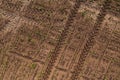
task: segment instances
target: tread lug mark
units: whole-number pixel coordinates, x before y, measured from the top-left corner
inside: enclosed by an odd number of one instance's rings
[[[50,60],[49,61],[47,65],[47,69],[46,67],[45,72],[43,76],[42,75],[40,80],[47,80],[48,79],[54,65],[60,52],[59,51],[61,50],[62,46],[63,45],[65,40],[67,36],[67,32],[68,33],[72,23],[73,23],[73,21],[78,11],[80,4],[86,0],[76,0],[76,2],[73,7],[73,10],[72,8],[68,17],[68,19],[65,26],[64,30],[62,32],[57,44],[54,50],[51,54]]]
[[[95,42],[95,38],[98,34],[101,27],[102,21],[103,23],[104,18],[107,13],[107,9],[109,8],[111,1],[112,0],[105,0],[105,1],[102,8],[101,9],[99,15],[98,15],[96,23],[95,22],[94,26],[93,30],[92,30],[90,35],[89,36],[88,40],[85,45],[83,51],[81,52],[80,57],[78,61],[78,63],[75,67],[74,71],[71,77],[71,80],[78,80],[78,77],[80,73],[82,70],[82,68],[84,64],[86,58],[88,54],[88,53],[93,46]]]

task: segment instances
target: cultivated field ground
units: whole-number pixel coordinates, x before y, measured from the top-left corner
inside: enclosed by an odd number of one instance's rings
[[[120,0],[0,0],[0,80],[120,80]]]

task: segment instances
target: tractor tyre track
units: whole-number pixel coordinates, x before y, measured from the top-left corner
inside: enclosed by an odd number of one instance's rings
[[[43,76],[42,75],[40,80],[47,80],[48,79],[51,72],[56,61],[58,56],[60,53],[60,51],[62,47],[63,44],[64,46],[64,42],[66,38],[70,28],[72,25],[74,19],[78,11],[80,4],[85,0],[76,0],[76,1],[73,7],[70,11],[70,13],[68,17],[68,19],[65,25],[65,27],[61,34],[59,40],[58,38],[58,42],[54,50],[53,51],[52,53],[51,51],[51,55],[46,68],[44,73]]]
[[[107,12],[108,7],[109,8],[111,1],[109,0],[105,0],[103,4],[103,7],[101,9],[99,14],[98,15],[96,23],[94,25],[93,29],[90,34],[86,43],[83,50],[82,51],[79,58],[78,63],[75,67],[73,74],[72,72],[71,80],[80,80],[78,78],[80,73],[82,70],[82,68],[86,59],[87,56],[90,50],[93,46],[95,42],[95,38],[98,34],[101,28],[101,25],[103,21],[105,16],[106,16]]]

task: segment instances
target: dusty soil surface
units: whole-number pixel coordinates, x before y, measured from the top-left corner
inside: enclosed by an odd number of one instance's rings
[[[120,80],[120,0],[85,0],[87,1],[81,0],[25,0],[0,0],[0,80]],[[110,1],[110,3],[105,3],[105,1]],[[107,8],[105,4],[109,5]]]

